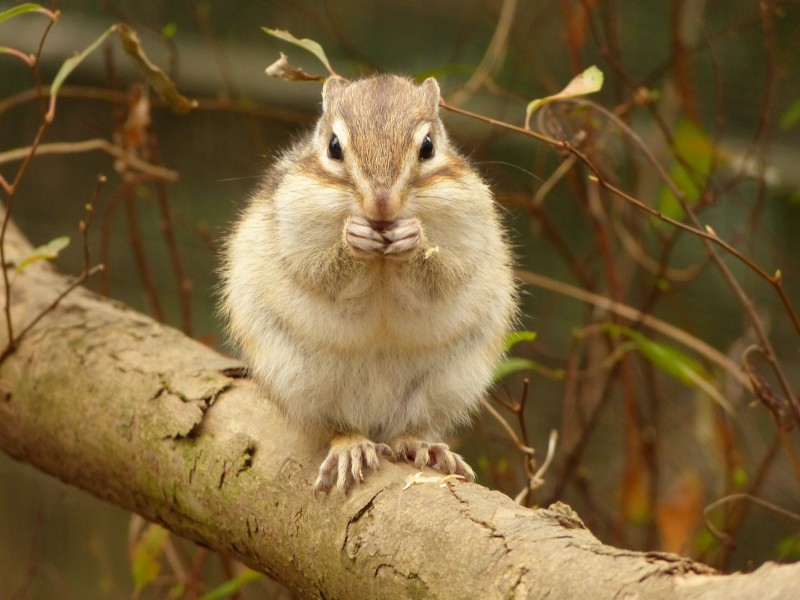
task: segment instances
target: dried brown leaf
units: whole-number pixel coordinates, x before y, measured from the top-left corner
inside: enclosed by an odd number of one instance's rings
[[[281,52],[279,59],[267,67],[265,72],[269,76],[289,81],[324,81],[325,76],[312,75],[297,67],[291,66],[285,53]]]
[[[124,50],[131,58],[144,76],[146,81],[173,110],[182,113],[188,112],[197,106],[197,102],[187,98],[179,93],[175,84],[160,68],[151,62],[144,52],[136,32],[124,24],[119,24],[114,27],[119,35]]]

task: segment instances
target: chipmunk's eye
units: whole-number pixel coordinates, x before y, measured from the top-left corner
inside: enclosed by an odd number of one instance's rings
[[[339,161],[343,161],[343,150],[337,136],[333,134],[330,140],[328,148],[328,154],[329,158]]]
[[[430,135],[426,135],[420,147],[419,154],[419,160],[426,160],[432,158],[434,155],[434,146],[432,141]]]

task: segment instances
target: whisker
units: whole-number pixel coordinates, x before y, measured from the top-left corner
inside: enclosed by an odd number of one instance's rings
[[[511,167],[520,171],[528,175],[532,178],[540,182],[544,182],[544,178],[537,175],[516,164],[503,161],[480,161],[476,164],[493,164],[506,166]]]
[[[229,178],[219,179],[216,181],[217,183],[226,182],[257,179],[263,176],[261,175],[253,175],[249,176],[233,177]]]

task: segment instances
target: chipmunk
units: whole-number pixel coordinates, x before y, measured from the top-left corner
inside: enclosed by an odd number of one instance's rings
[[[335,77],[327,78],[322,91],[322,113],[314,129],[292,146],[272,167],[238,219],[226,244],[222,270],[222,307],[230,334],[267,397],[276,403],[289,420],[305,431],[324,436],[331,445],[315,480],[313,491],[346,490],[362,480],[365,470],[378,468],[380,456],[430,467],[474,481],[474,471],[441,440],[441,436],[468,422],[478,409],[517,311],[510,250],[489,188],[450,142],[438,114],[440,88],[433,77],[418,85],[403,77],[384,75],[351,82]]]

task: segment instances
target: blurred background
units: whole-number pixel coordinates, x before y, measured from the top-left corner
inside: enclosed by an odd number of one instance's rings
[[[536,507],[562,500],[572,505],[601,540],[621,547],[679,552],[724,569],[747,569],[768,560],[797,560],[800,555],[798,525],[771,508],[800,512],[800,462],[796,415],[800,361],[795,312],[800,309],[800,2],[663,0],[643,3],[608,0],[272,1],[268,2],[75,0],[42,5],[61,12],[50,29],[50,16],[33,11],[0,21],[0,46],[40,56],[37,70],[12,53],[0,53],[0,174],[10,184],[23,163],[11,153],[33,143],[49,99],[36,91],[37,76],[46,89],[66,59],[85,49],[114,23],[125,23],[139,34],[144,51],[199,107],[177,114],[148,87],[114,34],[79,63],[59,92],[55,116],[43,143],[106,140],[178,175],[174,182],[118,163],[108,152],[64,146],[36,154],[14,197],[13,218],[36,246],[66,235],[72,240],[55,261],[62,272],[79,276],[85,264],[78,222],[87,220],[86,203],[94,205],[88,239],[92,262],[107,266],[88,285],[226,352],[215,308],[217,249],[226,229],[269,163],[318,113],[321,85],[318,81],[288,82],[264,74],[281,52],[311,75],[328,75],[323,65],[307,51],[265,34],[264,26],[320,42],[337,74],[351,78],[382,71],[438,79],[448,105],[523,128],[528,101],[556,93],[585,68],[596,64],[605,75],[603,90],[583,100],[548,104],[532,115],[532,129],[574,145],[606,182],[665,217],[713,232],[764,272],[716,246],[736,285],[727,281],[696,234],[682,230],[591,181],[586,163],[530,136],[450,110],[441,111],[451,135],[492,184],[514,239],[525,306],[521,327],[536,337],[513,346],[513,360],[474,427],[453,442],[478,470],[480,482]],[[0,454],[0,598],[200,597],[242,572],[238,567],[174,538],[154,543],[155,576],[136,575],[138,549],[156,533],[134,517]],[[704,524],[704,508],[721,499],[708,518],[737,542],[735,548],[712,535]],[[279,593],[263,579],[243,586],[245,598]],[[553,429],[560,436],[547,470],[539,474]],[[769,278],[779,269],[789,309]],[[681,207],[665,180],[680,189],[687,205]],[[756,322],[765,333],[774,361],[753,327]],[[4,1],[0,13],[23,3]],[[747,493],[762,503],[734,498]],[[96,193],[98,174],[108,178]]]

